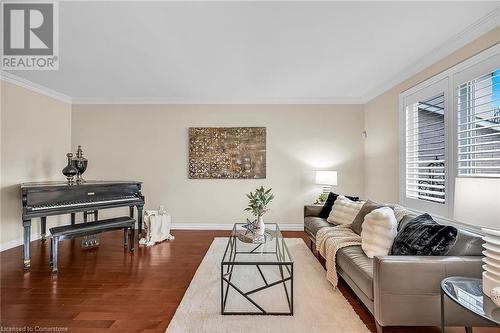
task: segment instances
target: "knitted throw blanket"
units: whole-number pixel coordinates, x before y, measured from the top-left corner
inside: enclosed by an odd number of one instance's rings
[[[361,237],[352,231],[349,226],[340,225],[340,226],[320,228],[316,235],[316,250],[325,258],[327,271],[326,276],[328,281],[336,288],[337,286],[338,278],[336,268],[336,255],[337,251],[344,247],[357,245],[361,245]]]

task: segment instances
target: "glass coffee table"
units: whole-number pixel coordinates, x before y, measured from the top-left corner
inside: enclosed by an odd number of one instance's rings
[[[463,308],[473,313],[488,322],[493,326],[500,325],[500,308],[495,305],[492,300],[483,294],[482,287],[482,279],[463,277],[448,277],[441,281],[441,332],[444,332],[445,324],[445,319],[444,296],[446,296]],[[466,327],[466,332],[472,332],[472,327]]]
[[[266,223],[266,241],[262,243],[253,243],[248,231],[243,227],[244,223],[236,223],[233,227],[221,263],[221,315],[293,315],[293,261],[282,234],[277,224]]]

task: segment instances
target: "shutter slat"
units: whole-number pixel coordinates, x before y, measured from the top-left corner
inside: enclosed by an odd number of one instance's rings
[[[500,103],[500,98],[496,99],[492,99],[491,101],[475,105],[467,107],[461,107],[460,105],[464,103],[468,103],[471,101],[463,101],[465,102],[458,103],[457,107],[461,110],[460,111],[464,110],[465,111],[470,109],[474,109],[478,108],[482,106],[489,105],[493,105],[498,104],[499,101]]]
[[[461,145],[459,143],[458,148],[470,147],[486,145],[491,145],[495,144],[500,145],[500,141],[486,141],[484,142],[475,143],[471,144]]]
[[[409,184],[407,185],[412,187],[417,186],[429,188],[443,189],[446,187],[443,185],[434,185],[422,183],[407,183]]]
[[[459,163],[464,162],[473,162],[480,161],[478,162],[485,161],[500,161],[500,157],[496,158],[492,158],[488,157],[489,158],[479,158],[463,159],[459,159],[458,161]]]
[[[431,194],[444,197],[445,194],[443,192],[439,191],[426,190],[420,189],[414,189],[408,188],[407,191],[414,192],[422,193]],[[426,187],[425,184],[423,184],[419,186]]]
[[[461,130],[458,131],[459,135],[461,133],[465,133],[474,131],[478,131],[486,129],[497,128],[495,127],[500,127],[500,123],[498,124],[497,124],[486,126],[479,127],[471,129]]]
[[[474,154],[491,153],[500,153],[500,146],[499,149],[486,150],[474,151],[462,152],[458,152],[458,155],[467,155]]]
[[[443,179],[439,179],[423,178],[407,177],[407,181],[424,181],[441,182],[445,182],[445,180]]]
[[[470,140],[480,138],[495,136],[499,135],[500,137],[500,131],[499,131],[495,133],[484,134],[475,136],[466,136],[462,138],[459,138],[459,140]]]
[[[485,121],[488,122],[494,119],[499,119],[500,121],[500,113],[499,115],[491,117],[484,118],[478,117],[476,116],[478,115],[473,116],[476,118],[479,118],[479,119],[472,121],[464,123],[459,123],[459,126],[464,126],[476,123]],[[492,121],[495,122],[496,124],[496,121]]]

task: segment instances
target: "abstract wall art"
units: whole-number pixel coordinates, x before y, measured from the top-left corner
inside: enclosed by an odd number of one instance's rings
[[[188,173],[190,179],[261,179],[266,178],[266,127],[196,127],[194,128],[189,128],[189,168]]]

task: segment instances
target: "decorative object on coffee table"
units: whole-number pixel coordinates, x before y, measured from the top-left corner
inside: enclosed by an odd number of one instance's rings
[[[242,225],[240,230],[237,231],[237,236],[239,240],[245,243],[251,243],[258,244],[264,243],[273,239],[273,234],[270,230],[266,228],[263,235],[259,235],[257,232],[259,230],[256,224],[256,220],[250,221],[247,217],[247,223]]]
[[[254,191],[256,192],[250,192],[247,196],[249,200],[248,208],[245,208],[245,211],[250,211],[257,218],[256,223],[256,227],[257,227],[255,231],[258,236],[263,236],[265,232],[265,226],[263,216],[269,209],[267,207],[270,202],[274,199],[274,195],[271,193],[272,189],[266,189],[262,186]]]
[[[484,241],[483,246],[485,249],[482,253],[486,256],[482,259],[485,264],[483,267],[484,270],[482,274],[483,280],[483,291],[488,297],[492,297],[492,289],[500,287],[500,230],[489,228],[481,228],[482,232],[486,235],[483,238]]]
[[[205,128],[199,127],[197,128],[189,128],[189,168],[188,173],[190,179],[259,179],[266,178],[266,127],[211,127]]]
[[[446,319],[445,306],[445,296],[447,297],[462,308],[472,313],[486,321],[488,325],[494,327],[500,324],[500,312],[498,307],[494,304],[492,300],[484,295],[482,291],[483,288],[481,279],[465,277],[449,277],[442,280],[441,285],[441,333],[445,332]],[[467,333],[471,333],[473,328],[469,326],[465,327]]]
[[[78,172],[76,176],[76,181],[77,183],[81,183],[85,182],[85,181],[82,176],[82,175],[85,171],[87,167],[88,161],[87,159],[83,157],[83,152],[81,148],[81,145],[78,145],[78,147],[75,158],[73,158],[73,165],[77,170]]]
[[[68,153],[66,154],[67,158],[67,166],[63,168],[62,172],[65,177],[66,175],[66,178],[69,184],[74,182],[73,181],[74,177],[78,174],[78,170],[73,166],[73,155],[72,153]]]

